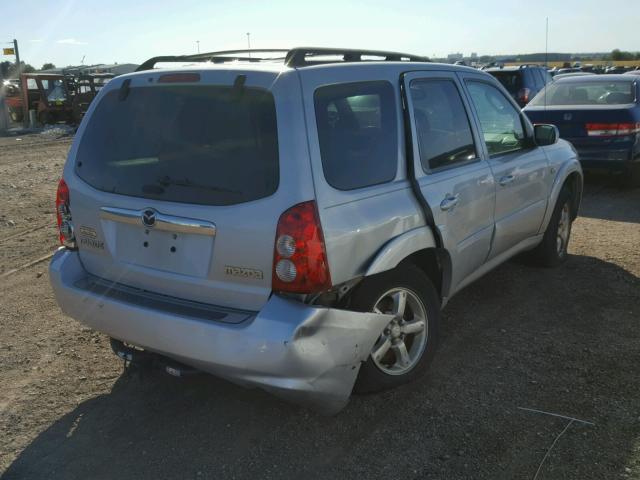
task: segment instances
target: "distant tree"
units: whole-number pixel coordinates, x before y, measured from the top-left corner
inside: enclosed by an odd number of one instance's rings
[[[46,63],[42,66],[41,70],[47,70],[56,68],[56,66],[52,63]]]
[[[634,55],[630,52],[622,51],[618,49],[614,49],[611,53],[611,59],[615,61],[633,60],[634,59]]]
[[[32,73],[36,71],[36,69],[32,66],[30,64],[26,64],[22,62],[21,61],[22,67],[22,73]]]

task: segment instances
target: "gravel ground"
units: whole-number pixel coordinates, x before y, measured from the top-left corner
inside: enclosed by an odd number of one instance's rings
[[[181,381],[154,371],[123,373],[122,365],[111,352],[106,337],[81,326],[59,312],[49,285],[46,261],[8,273],[51,252],[57,246],[52,198],[70,142],[33,134],[18,141],[14,138],[0,139],[0,396],[0,471],[3,479],[269,478],[533,479],[586,479],[640,478],[640,390],[638,386],[640,357],[640,190],[623,189],[606,177],[588,180],[581,215],[574,225],[569,261],[556,271],[528,267],[516,261],[506,263],[456,296],[445,311],[440,350],[427,377],[417,382],[382,394],[354,397],[348,407],[336,417],[327,418],[285,403],[258,390],[246,390],[207,375]],[[523,407],[578,418],[594,425],[529,411]],[[542,459],[563,431],[540,469]]]

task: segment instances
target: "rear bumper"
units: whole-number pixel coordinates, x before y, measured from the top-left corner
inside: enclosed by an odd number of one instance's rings
[[[61,249],[54,256],[50,264],[50,279],[58,303],[66,314],[87,325],[112,337],[178,360],[186,364],[246,386],[257,386],[286,399],[331,414],[339,412],[347,403],[361,363],[366,360],[374,343],[391,316],[304,305],[273,295],[261,311],[236,324],[200,319],[127,302],[83,288],[88,276],[77,253]]]
[[[636,155],[634,160],[634,152],[632,148],[623,148],[625,149],[616,148],[586,147],[577,145],[575,147],[578,153],[581,164],[585,169],[599,169],[615,171],[624,171],[628,169],[632,162],[636,161],[640,163],[640,156]]]

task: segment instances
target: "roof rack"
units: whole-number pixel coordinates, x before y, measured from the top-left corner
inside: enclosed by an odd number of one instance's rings
[[[383,61],[399,61],[430,62],[427,57],[397,52],[384,51],[329,48],[300,47],[291,49],[256,49],[220,51],[188,55],[152,57],[141,64],[135,71],[143,71],[153,69],[157,63],[176,63],[201,62],[222,63],[235,61],[248,62],[264,62],[283,61],[285,65],[295,68],[322,64],[348,62]],[[276,56],[269,56],[259,55],[264,53],[271,54],[281,54]],[[374,58],[362,58],[364,57],[376,57]]]
[[[427,57],[397,52],[370,50],[331,48],[298,47],[288,51],[285,60],[285,64],[292,67],[301,67],[328,63],[351,62],[378,61],[401,61],[428,62],[430,61]],[[372,59],[367,59],[362,57],[377,57]],[[339,57],[338,60],[329,58],[331,57]]]

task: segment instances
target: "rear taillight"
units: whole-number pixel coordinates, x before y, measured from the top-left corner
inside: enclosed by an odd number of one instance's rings
[[[635,123],[588,123],[585,125],[588,136],[619,136],[630,135],[640,133],[640,122]]]
[[[530,89],[526,88],[523,88],[518,91],[517,96],[518,101],[522,104],[526,104],[529,102],[530,98]]]
[[[70,199],[68,187],[64,179],[61,179],[58,185],[56,197],[56,208],[57,222],[59,233],[60,243],[67,248],[75,249],[76,247],[75,237],[70,208]]]
[[[295,205],[282,214],[278,223],[275,242],[272,281],[272,289],[276,291],[298,293],[314,293],[326,290],[331,287],[331,282],[323,235],[315,202],[311,201]]]

